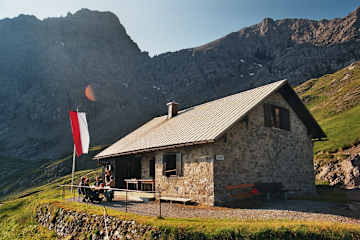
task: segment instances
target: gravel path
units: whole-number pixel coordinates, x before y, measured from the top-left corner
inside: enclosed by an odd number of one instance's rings
[[[163,217],[193,218],[244,219],[287,219],[296,220],[319,221],[328,221],[340,223],[347,223],[360,224],[360,214],[349,210],[346,205],[342,204],[300,200],[290,200],[286,201],[274,201],[265,203],[260,209],[245,209],[233,208],[187,206],[180,204],[161,203],[161,211]],[[159,216],[159,202],[149,202],[147,203],[128,203],[127,208],[128,212],[149,216]],[[118,201],[120,202],[106,203],[101,204],[121,211],[125,211],[125,206],[124,202]]]

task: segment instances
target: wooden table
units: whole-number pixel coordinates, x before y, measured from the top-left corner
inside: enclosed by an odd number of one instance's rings
[[[136,186],[136,190],[139,190],[139,185],[140,187],[141,192],[143,189],[143,185],[146,184],[151,184],[152,186],[152,191],[156,190],[155,189],[155,180],[153,179],[124,179],[124,180],[126,183],[126,188],[129,189],[128,186],[130,184],[135,184]]]
[[[143,190],[143,185],[146,184],[151,184],[151,187],[152,191],[155,191],[155,180],[153,179],[139,179],[141,186],[141,190]]]

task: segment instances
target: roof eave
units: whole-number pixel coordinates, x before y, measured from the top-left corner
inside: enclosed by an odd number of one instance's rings
[[[130,151],[113,154],[106,155],[102,156],[97,156],[93,157],[93,160],[97,160],[115,157],[141,153],[150,152],[168,149],[174,148],[178,148],[188,146],[203,144],[216,142],[215,141],[215,139],[212,139],[208,140],[198,141],[185,143],[170,145],[155,147],[151,148],[141,149]]]
[[[301,100],[289,83],[288,83],[284,85],[279,89],[279,92],[282,96],[284,98],[307,128],[313,140],[314,139],[327,139],[327,136],[322,129],[313,116],[302,101]]]

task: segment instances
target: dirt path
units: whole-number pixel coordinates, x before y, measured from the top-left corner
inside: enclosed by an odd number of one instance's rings
[[[350,210],[347,205],[341,204],[323,202],[299,200],[290,200],[286,201],[274,201],[266,203],[261,208],[257,209],[224,208],[222,207],[208,207],[186,206],[182,204],[161,203],[161,215],[164,217],[189,218],[199,218],[238,219],[248,220],[251,219],[286,219],[312,221],[322,221],[342,223],[360,224],[360,212],[355,212]],[[140,203],[129,203],[126,207],[124,202],[119,201],[117,202],[101,204],[120,211],[125,211],[126,209],[130,212],[148,216],[159,216],[160,209],[158,202]]]

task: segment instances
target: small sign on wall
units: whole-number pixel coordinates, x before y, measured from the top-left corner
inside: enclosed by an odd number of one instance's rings
[[[224,159],[224,155],[216,155],[216,160],[218,160],[223,161]]]

